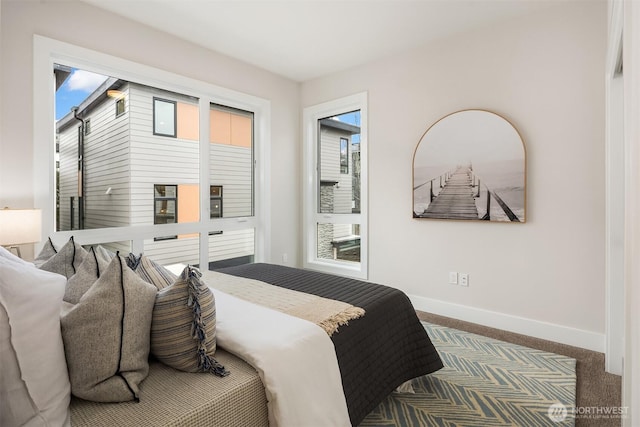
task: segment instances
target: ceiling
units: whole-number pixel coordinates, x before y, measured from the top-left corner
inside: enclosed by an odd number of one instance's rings
[[[422,45],[434,40],[539,10],[559,0],[82,0],[88,3],[218,52],[254,65],[296,81],[305,81],[346,69]]]

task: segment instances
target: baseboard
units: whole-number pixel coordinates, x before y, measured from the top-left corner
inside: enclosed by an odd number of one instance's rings
[[[416,310],[422,311],[503,330],[573,346],[604,353],[605,349],[605,335],[588,331],[506,314],[418,296],[410,295],[411,302]]]

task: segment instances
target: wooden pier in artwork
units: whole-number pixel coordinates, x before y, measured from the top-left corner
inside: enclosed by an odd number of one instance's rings
[[[431,202],[426,210],[420,217],[427,218],[466,219],[471,219],[475,220],[479,219],[478,211],[475,201],[474,186],[471,169],[467,166],[460,166],[449,177],[441,191]]]
[[[511,222],[520,222],[520,220],[500,196],[484,184],[486,192],[486,207],[485,214],[480,218],[475,199],[481,196],[481,184],[480,179],[473,171],[472,165],[458,166],[453,172],[449,171],[414,187],[414,191],[429,184],[430,203],[422,213],[414,213],[415,217],[424,218],[482,220],[491,220],[491,200],[494,199]],[[434,192],[434,182],[437,187],[439,182],[439,192]]]

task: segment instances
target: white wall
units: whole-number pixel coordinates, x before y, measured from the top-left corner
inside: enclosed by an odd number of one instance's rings
[[[272,154],[271,199],[272,252],[276,261],[280,261],[282,253],[289,253],[289,263],[295,263],[299,248],[299,182],[290,176],[298,176],[300,152],[297,142],[299,137],[299,84],[220,54],[209,51],[171,36],[78,1],[52,2],[32,2],[3,0],[0,25],[1,53],[0,112],[3,126],[0,131],[0,206],[21,207],[32,207],[34,190],[33,173],[33,35],[37,34],[84,47],[266,99],[271,100],[271,150]]]
[[[604,65],[606,38],[606,4],[602,2],[562,2],[547,11],[448,39],[381,61],[302,84],[302,108],[361,91],[369,92],[370,241],[369,278],[373,281],[398,287],[411,295],[420,308],[603,351],[604,346],[605,305],[604,210]],[[412,219],[412,155],[421,136],[426,129],[443,115],[466,108],[489,109],[509,119],[523,135],[527,149],[527,224],[517,224],[420,220]],[[470,273],[469,288],[447,284],[449,271]]]

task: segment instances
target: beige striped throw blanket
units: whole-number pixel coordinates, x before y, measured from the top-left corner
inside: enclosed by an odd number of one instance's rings
[[[340,326],[348,324],[348,320],[353,320],[364,316],[365,310],[347,303],[280,287],[256,280],[210,271],[203,271],[202,280],[209,286],[236,297],[260,305],[315,323],[326,331],[329,336],[336,332]]]

